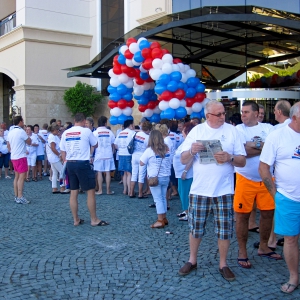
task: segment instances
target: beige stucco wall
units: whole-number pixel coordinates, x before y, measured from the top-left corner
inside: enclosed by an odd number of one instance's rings
[[[16,11],[16,0],[0,0],[0,20],[1,20],[12,14]]]

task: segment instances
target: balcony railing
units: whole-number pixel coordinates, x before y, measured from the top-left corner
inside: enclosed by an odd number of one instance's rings
[[[16,13],[15,13],[0,21],[0,36],[1,36],[13,30],[16,26]]]

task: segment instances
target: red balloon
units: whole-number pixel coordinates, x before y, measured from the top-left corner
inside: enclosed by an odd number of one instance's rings
[[[127,76],[128,74],[129,73],[131,68],[126,65],[121,65],[121,68],[122,72],[126,74]]]
[[[152,67],[152,59],[150,58],[149,58],[145,59],[146,60],[142,63],[142,67],[146,70],[150,70]]]
[[[117,102],[115,102],[111,100],[109,100],[108,103],[109,108],[112,109],[118,106]]]
[[[153,59],[158,58],[160,58],[161,59],[163,55],[162,52],[163,51],[159,48],[154,48],[152,51],[151,55]]]
[[[204,93],[196,93],[195,97],[194,97],[196,102],[201,102],[206,98],[206,94]]]
[[[135,80],[136,84],[141,85],[143,85],[145,81],[139,77],[135,77]]]
[[[113,68],[113,72],[117,75],[118,75],[122,74],[122,70],[120,65],[115,65]]]
[[[124,52],[124,56],[128,59],[132,59],[134,55],[134,54],[131,53],[129,49],[128,49]]]
[[[151,57],[151,54],[152,50],[148,48],[145,48],[141,50],[141,53],[142,57],[146,59],[147,58]]]
[[[134,68],[130,68],[129,66],[129,71],[127,73],[128,76],[132,78],[136,76],[136,73]]]
[[[167,90],[163,92],[160,96],[160,100],[163,100],[168,101],[172,99],[173,97],[174,99],[174,94],[171,92]]]
[[[149,82],[150,83],[155,81],[149,76],[145,81],[145,82]]]
[[[174,98],[179,98],[177,99],[181,100],[185,97],[185,93],[186,94],[184,90],[180,89],[179,89],[175,91],[174,94]]]
[[[190,107],[195,103],[194,98],[186,98],[186,107]]]
[[[120,109],[125,109],[127,106],[127,101],[123,99],[122,99],[118,101],[117,104]]]
[[[126,40],[126,46],[127,44],[128,48],[131,43],[136,43],[137,41],[135,38],[131,37],[132,38],[128,38],[127,42]]]
[[[139,105],[138,110],[141,112],[145,112],[146,108],[147,110],[147,105]]]
[[[118,63],[118,59],[119,55],[115,55],[113,59],[114,64],[115,63]]]
[[[173,63],[176,64],[183,62],[182,61],[182,60],[178,58],[174,58],[176,59],[173,59]]]
[[[161,47],[159,43],[155,41],[156,42],[152,42],[150,46],[150,49],[159,48]]]
[[[127,106],[131,108],[135,107],[134,106],[134,102],[135,101],[131,100],[127,102]]]
[[[171,53],[170,52],[170,51],[166,49],[162,49],[161,48],[162,52],[163,55]]]
[[[150,109],[154,109],[157,105],[156,101],[149,101],[148,105],[147,103],[147,108]]]

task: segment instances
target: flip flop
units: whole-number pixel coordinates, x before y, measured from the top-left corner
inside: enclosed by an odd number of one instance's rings
[[[144,199],[149,197],[145,195],[144,195],[142,196],[138,196],[138,199]]]
[[[256,242],[253,244],[254,248],[259,248],[260,242]],[[276,249],[276,248],[268,246],[269,249],[273,251],[277,250]]]
[[[281,291],[285,293],[290,294],[293,292],[294,292],[294,290],[298,288],[298,285],[295,285],[288,282],[287,282],[281,286]],[[285,289],[282,287],[285,285],[287,285],[287,288]],[[290,287],[292,288],[291,291],[289,291]]]
[[[113,191],[110,192],[112,193],[107,193],[107,195],[114,195],[116,193]]]
[[[106,222],[107,221],[102,220],[96,225],[91,225],[94,227],[101,226],[105,226],[110,224]]]
[[[251,229],[248,229],[249,232],[259,233],[259,227],[255,227]]]
[[[237,262],[239,267],[247,269],[250,269],[252,265],[250,264],[244,265],[239,263],[242,262],[246,262],[246,263],[250,260],[247,258],[243,259],[239,258],[237,258]]]
[[[62,192],[58,191],[53,191],[52,194],[60,194]]]
[[[84,220],[82,219],[80,219],[78,225],[74,225],[74,226],[78,226],[83,224],[84,222]]]
[[[271,259],[277,260],[281,260],[284,259],[280,256],[281,257],[274,257],[271,255],[278,254],[276,252],[272,251],[268,253],[258,253],[258,256],[265,257]]]

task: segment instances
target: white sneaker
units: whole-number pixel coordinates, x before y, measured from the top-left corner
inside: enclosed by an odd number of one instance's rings
[[[21,198],[17,198],[16,203],[21,204],[28,204],[31,202],[28,200],[23,196]]]
[[[188,221],[188,216],[186,215],[180,218],[179,217],[179,221]]]

